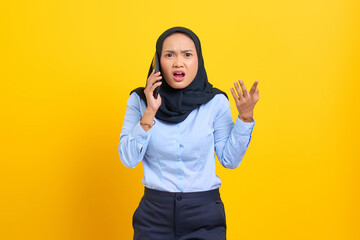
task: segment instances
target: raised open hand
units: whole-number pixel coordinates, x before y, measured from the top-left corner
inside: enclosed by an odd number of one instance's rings
[[[259,81],[255,81],[250,91],[248,92],[242,80],[240,80],[239,79],[239,84],[236,82],[234,82],[234,84],[236,91],[232,88],[230,89],[235,101],[237,109],[239,113],[239,117],[242,121],[247,122],[251,122],[253,118],[253,110],[255,105],[259,99],[259,89],[257,88],[258,82]],[[240,83],[241,89],[241,91],[239,85]]]

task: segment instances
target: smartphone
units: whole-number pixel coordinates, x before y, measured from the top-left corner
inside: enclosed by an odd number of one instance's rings
[[[160,71],[160,66],[159,57],[157,53],[156,51],[153,59],[152,64],[153,69],[155,69],[155,73],[156,73]],[[157,87],[156,87],[153,93],[154,98],[157,99],[159,91],[160,86],[159,86]],[[162,80],[158,80],[157,82],[161,81]]]

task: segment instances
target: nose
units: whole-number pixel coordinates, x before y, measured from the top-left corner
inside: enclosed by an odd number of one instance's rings
[[[183,59],[182,60],[181,56],[178,56],[174,58],[174,61],[173,66],[179,68],[184,66]]]

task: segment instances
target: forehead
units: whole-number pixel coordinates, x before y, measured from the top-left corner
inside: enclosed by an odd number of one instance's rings
[[[181,33],[173,33],[164,40],[163,45],[163,50],[166,50],[166,48],[182,48],[195,49],[195,45],[191,38],[185,34]]]

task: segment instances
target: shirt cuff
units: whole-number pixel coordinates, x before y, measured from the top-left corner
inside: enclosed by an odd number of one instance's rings
[[[243,135],[251,135],[255,124],[255,122],[253,118],[251,123],[243,122],[243,121],[237,117],[236,120],[234,128],[236,134]]]

